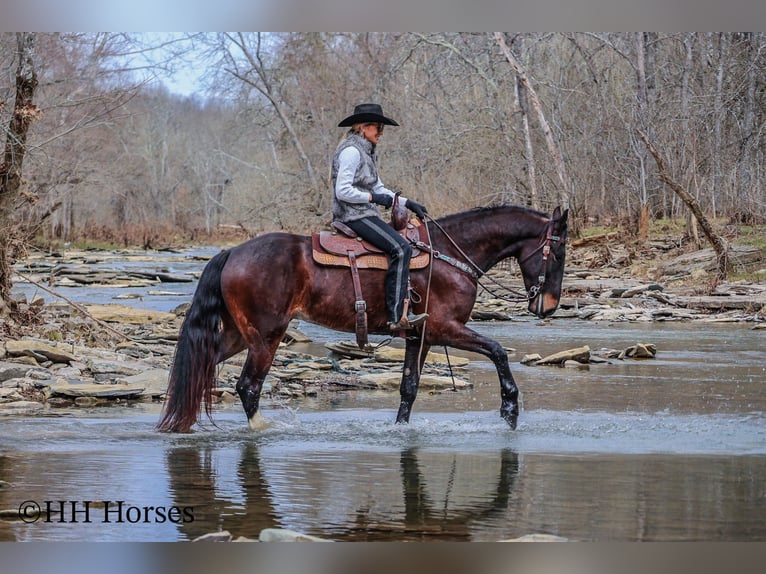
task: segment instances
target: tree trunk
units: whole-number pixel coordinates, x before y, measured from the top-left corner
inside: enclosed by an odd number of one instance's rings
[[[743,219],[748,210],[755,207],[751,190],[752,151],[755,138],[754,130],[755,124],[756,90],[757,61],[758,55],[755,45],[754,34],[750,32],[745,34],[745,49],[747,53],[745,81],[745,95],[743,103],[742,122],[742,133],[740,141],[740,153],[738,157],[737,174],[737,196],[736,201],[742,212]]]
[[[563,208],[570,207],[571,195],[571,185],[566,170],[564,162],[544,113],[541,103],[523,68],[508,47],[501,33],[496,32],[495,37],[504,55],[517,75],[517,79],[527,92],[531,104],[537,114],[539,123],[544,134],[549,152],[553,159],[555,168],[562,188],[559,194],[559,201]]]
[[[639,130],[639,134],[657,164],[660,180],[669,186],[684,202],[690,209],[716,253],[718,267],[717,280],[722,281],[726,280],[729,271],[728,250],[724,240],[713,230],[712,226],[702,211],[698,201],[682,186],[675,181],[671,176],[665,161],[659,152],[644,133]]]
[[[35,66],[35,33],[17,33],[18,59],[15,80],[16,91],[13,111],[7,130],[7,136],[0,171],[0,305],[9,301],[12,282],[12,268],[17,247],[13,214],[14,204],[20,192],[22,183],[22,166],[27,147],[27,135],[31,122],[39,116],[40,112],[33,100],[38,81]]]
[[[535,159],[529,124],[528,111],[529,105],[525,86],[517,76],[515,93],[518,106],[521,112],[522,132],[523,130],[525,145],[525,155],[527,170],[527,176],[529,187],[529,201],[532,208],[539,209],[539,204],[537,191]]]
[[[722,134],[722,126],[726,112],[723,102],[725,64],[727,49],[727,37],[726,33],[719,33],[719,41],[718,60],[716,76],[716,89],[714,103],[714,122],[713,145],[712,162],[713,160],[713,188],[711,191],[711,201],[714,218],[716,214],[716,198],[721,197],[722,191],[722,175],[721,158],[723,153]]]

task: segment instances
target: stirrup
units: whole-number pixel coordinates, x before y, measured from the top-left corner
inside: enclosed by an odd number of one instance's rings
[[[392,331],[408,330],[418,326],[424,322],[430,316],[426,313],[419,314],[407,314],[407,316],[403,316],[401,320],[395,323],[389,323],[389,329]]]

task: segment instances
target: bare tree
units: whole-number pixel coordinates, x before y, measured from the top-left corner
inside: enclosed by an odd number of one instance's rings
[[[40,112],[34,101],[35,91],[38,84],[36,55],[35,51],[36,33],[18,33],[16,37],[17,41],[17,65],[15,75],[15,97],[11,117],[6,130],[6,141],[0,169],[0,305],[9,302],[12,282],[12,265],[18,253],[17,239],[13,216],[16,201],[23,192],[22,185],[22,168],[27,149],[28,132],[33,121],[39,116]]]
[[[275,70],[268,63],[270,56],[265,36],[261,33],[247,34],[241,33],[231,34],[223,34],[226,66],[226,71],[236,78],[255,89],[266,98],[279,118],[304,167],[309,185],[305,190],[310,205],[314,205],[316,210],[320,210],[321,193],[319,180],[312,163],[304,148],[302,140],[294,126],[284,102],[279,93],[278,81],[279,77]]]
[[[672,189],[683,201],[688,207],[700,225],[705,235],[710,242],[717,256],[717,280],[726,280],[729,270],[728,248],[725,242],[714,230],[701,208],[698,201],[689,193],[687,189],[676,181],[672,176],[665,160],[661,154],[645,133],[639,130],[639,135],[656,162],[660,179]]]
[[[516,74],[518,82],[523,85],[531,103],[537,114],[538,121],[545,137],[549,152],[553,160],[561,187],[559,193],[559,201],[561,205],[569,207],[572,196],[572,188],[563,159],[545,115],[541,102],[524,69],[508,47],[502,34],[496,32],[495,37],[504,55]]]

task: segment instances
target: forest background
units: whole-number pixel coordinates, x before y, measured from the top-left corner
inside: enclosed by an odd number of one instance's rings
[[[305,233],[326,225],[330,219],[329,160],[345,130],[336,126],[359,102],[378,102],[402,127],[386,129],[379,147],[381,176],[388,187],[424,203],[434,217],[479,206],[510,202],[550,211],[556,204],[570,207],[575,229],[620,229],[622,239],[645,237],[646,221],[672,219],[689,220],[689,209],[673,185],[688,193],[704,215],[718,224],[760,225],[764,224],[764,117],[766,103],[766,33],[631,33],[209,33],[168,35],[99,33],[0,33],[0,135],[5,149],[0,168],[0,279],[7,285],[10,265],[33,246],[50,249],[65,244],[89,242],[150,247],[221,242],[277,229]],[[192,95],[173,93],[163,83],[175,70],[193,69],[201,83]],[[663,171],[647,142],[664,162]]]

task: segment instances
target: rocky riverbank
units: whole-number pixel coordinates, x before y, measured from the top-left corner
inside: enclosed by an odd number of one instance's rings
[[[162,401],[177,335],[187,304],[182,304],[172,312],[145,311],[121,304],[93,305],[58,299],[56,303],[46,304],[40,299],[19,301],[15,314],[0,315],[0,415],[45,414],[57,408],[123,404],[127,401]],[[667,259],[659,266],[644,269],[643,279],[629,263],[631,257],[613,249],[607,263],[598,258],[599,246],[572,249],[573,263],[567,268],[560,308],[553,318],[611,322],[636,321],[682,321],[739,322],[745,328],[766,329],[766,286],[761,282],[735,282],[702,289],[714,262],[712,253],[696,252]],[[306,339],[301,333],[291,329],[279,351],[264,389],[265,395],[286,400],[327,392],[360,389],[398,389],[403,350],[384,346],[371,353],[361,353],[352,342],[337,342],[310,354],[294,350]],[[23,278],[54,294],[56,286],[74,283],[92,286],[157,286],[194,281],[195,275],[152,270],[133,271],[93,269],[95,263],[108,257],[71,253],[63,260],[29,261],[18,270]],[[512,321],[526,314],[526,303],[507,299],[503,286],[519,289],[517,274],[511,264],[492,270],[486,290],[481,291],[472,317],[474,321]],[[534,365],[578,366],[602,361],[652,357],[656,349],[649,341],[628,349],[564,349],[550,357],[529,354],[515,360]],[[421,385],[432,392],[470,387],[465,374],[467,359],[430,353]],[[230,359],[220,371],[216,400],[228,402],[238,401],[234,389],[244,355]],[[766,277],[764,256],[746,251],[753,277]]]

